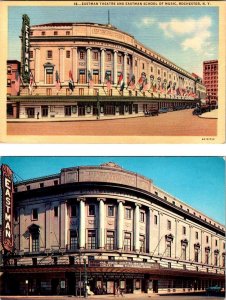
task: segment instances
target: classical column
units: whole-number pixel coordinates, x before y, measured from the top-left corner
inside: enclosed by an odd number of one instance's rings
[[[152,211],[151,207],[149,207],[148,218],[147,227],[148,225],[147,232],[147,241],[148,239],[147,243],[149,252],[150,253],[152,249],[151,239],[152,240],[151,232],[152,226]]]
[[[65,201],[64,201],[60,203],[60,248],[64,248],[66,247],[67,239],[66,237],[67,233],[67,225],[66,227],[67,219],[67,210],[66,205],[67,205]]]
[[[59,50],[59,68],[60,78],[61,82],[64,82],[64,48],[60,47],[62,48],[58,48]],[[69,74],[68,76],[68,81],[69,79]]]
[[[87,49],[87,73],[86,78],[87,76],[87,83],[89,81],[88,76],[88,71],[91,71],[90,67],[91,69],[91,48],[89,47],[85,48]]]
[[[134,221],[134,249],[135,251],[139,251],[140,247],[139,242],[139,220],[140,210],[140,206],[139,204],[135,204]]]
[[[118,72],[117,63],[118,51],[116,50],[114,50],[114,84],[117,85],[118,81]]]
[[[124,54],[124,59],[123,72],[123,76],[125,87],[127,87],[127,55],[129,54],[125,53]]]
[[[98,237],[99,242],[98,247],[103,249],[105,245],[105,208],[104,203],[105,199],[101,198],[98,198],[97,201],[99,201],[99,230]]]
[[[102,48],[101,51],[101,83],[104,84],[105,78],[105,50],[107,49]]]
[[[73,47],[72,50],[72,71],[73,77],[75,84],[77,81],[77,68],[78,70],[77,61],[77,47]]]
[[[26,226],[24,218],[25,218],[25,208],[21,207],[20,209],[19,216],[19,249],[20,251],[24,251],[25,245],[25,239],[24,234],[26,230],[25,229]]]
[[[38,83],[39,83],[40,79],[40,48],[36,48],[34,49],[35,51],[35,60],[34,65],[35,75],[34,73],[35,78],[35,82]]]
[[[124,208],[123,203],[125,203],[121,200],[118,200],[118,206],[117,223],[117,247],[119,250],[123,249],[123,238],[124,222]]]
[[[77,199],[79,202],[79,242],[80,248],[85,248],[85,229],[86,231],[85,224],[85,198],[79,198]]]
[[[50,230],[51,222],[51,217],[50,213],[51,209],[51,206],[48,202],[45,207],[45,247],[46,249],[50,249],[51,247],[51,228]]]

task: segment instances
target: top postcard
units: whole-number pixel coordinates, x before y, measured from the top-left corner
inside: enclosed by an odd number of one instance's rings
[[[193,2],[147,1],[106,1],[44,2],[16,2],[10,1],[0,3],[1,15],[1,46],[1,63],[6,67],[1,69],[1,95],[1,142],[58,143],[217,143],[225,143],[225,53],[226,3],[206,1]]]

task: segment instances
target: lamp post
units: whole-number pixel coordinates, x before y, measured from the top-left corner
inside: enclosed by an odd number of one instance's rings
[[[86,263],[86,259],[84,259],[84,298],[87,298],[87,274]]]
[[[100,119],[100,108],[99,95],[99,90],[97,90],[97,120]]]

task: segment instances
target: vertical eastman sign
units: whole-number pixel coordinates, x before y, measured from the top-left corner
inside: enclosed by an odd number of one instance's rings
[[[2,195],[2,244],[4,249],[8,251],[12,252],[13,246],[13,173],[11,169],[6,165],[3,164],[1,167],[1,173]]]
[[[29,51],[30,47],[30,19],[25,13],[22,18],[23,19],[22,28],[22,76],[24,83],[29,83],[29,79],[30,63],[30,55]]]

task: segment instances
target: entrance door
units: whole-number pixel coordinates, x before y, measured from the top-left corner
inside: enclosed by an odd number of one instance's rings
[[[28,118],[34,118],[35,116],[35,108],[28,108],[26,109],[27,111]]]
[[[107,281],[107,294],[113,294],[114,292],[114,281]]]
[[[84,116],[85,114],[85,105],[80,103],[79,105],[78,103],[78,116]]]
[[[119,106],[119,115],[124,115],[124,105],[122,104],[120,105]]]
[[[133,293],[133,279],[126,279],[126,293]]]
[[[48,117],[48,106],[41,106],[41,109],[42,117]]]
[[[158,280],[153,280],[153,291],[154,293],[158,293]]]
[[[59,281],[58,279],[52,279],[51,282],[51,294],[54,295],[58,295],[60,290]]]
[[[75,295],[75,283],[76,285],[75,278],[75,273],[71,272],[73,273],[68,273],[66,274],[67,278],[68,288],[68,294],[71,295]]]
[[[129,104],[129,114],[132,114],[133,110],[133,105],[131,104]]]
[[[115,106],[113,105],[105,105],[104,108],[104,114],[107,115],[115,115]]]

